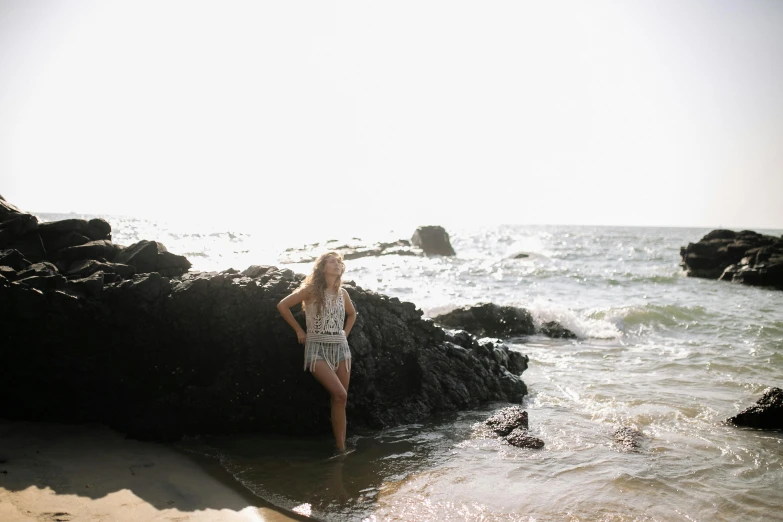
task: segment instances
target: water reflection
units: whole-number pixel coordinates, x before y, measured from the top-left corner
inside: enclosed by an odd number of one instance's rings
[[[345,455],[334,455],[331,450],[332,438],[243,437],[211,438],[201,441],[210,448],[204,452],[220,457],[221,464],[243,484],[259,496],[281,507],[318,520],[360,520],[371,517],[381,496],[387,496],[412,476],[421,474],[434,465],[446,447],[450,447],[470,436],[470,425],[478,419],[466,418],[455,424],[456,415],[423,425],[415,424],[377,432],[358,433],[349,438],[348,444],[354,451]]]

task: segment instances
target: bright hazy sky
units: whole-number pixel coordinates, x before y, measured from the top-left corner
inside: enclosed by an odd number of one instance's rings
[[[220,214],[229,219],[271,222],[355,220],[393,223],[396,219],[436,224],[474,220],[484,223],[528,223],[783,228],[783,2],[746,0],[553,1],[278,1],[0,0],[0,194],[27,211],[155,216]]]

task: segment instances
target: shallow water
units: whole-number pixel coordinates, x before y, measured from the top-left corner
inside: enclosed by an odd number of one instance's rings
[[[329,459],[331,441],[241,438],[188,441],[192,449],[218,455],[224,466],[252,491],[282,506],[328,520],[783,520],[783,434],[728,427],[723,421],[757,400],[767,386],[783,386],[783,292],[684,277],[679,266],[679,247],[700,239],[708,229],[539,226],[447,227],[458,255],[454,258],[384,257],[348,261],[346,277],[363,287],[415,302],[430,317],[462,305],[483,301],[527,307],[538,323],[556,319],[580,336],[577,340],[552,340],[539,336],[509,340],[509,346],[530,356],[530,367],[523,375],[531,394],[525,399],[532,434],[546,441],[543,450],[514,448],[489,437],[475,426],[504,403],[375,433],[349,431],[356,451],[341,459]],[[263,231],[174,228],[141,220],[113,221],[115,242],[127,244],[138,239],[160,239],[172,252],[188,254],[196,269],[244,268],[251,264],[277,264],[306,273],[310,265],[285,264],[284,249],[311,241],[312,237],[264,239]],[[612,441],[612,431],[619,426],[630,426],[644,434],[640,449],[630,452]],[[389,231],[361,237],[368,242],[408,237],[412,231]],[[528,253],[527,259],[512,259],[517,253]]]

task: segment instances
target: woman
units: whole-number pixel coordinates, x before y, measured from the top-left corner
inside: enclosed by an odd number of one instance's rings
[[[305,344],[304,363],[318,381],[331,395],[331,420],[337,451],[345,451],[347,390],[349,385],[351,355],[347,340],[356,318],[356,312],[348,294],[341,286],[341,278],[345,268],[341,255],[336,252],[326,252],[316,260],[312,273],[306,277],[301,287],[278,303],[277,307],[284,319],[295,331],[300,344]],[[307,334],[304,332],[291,313],[290,308],[301,302],[306,315]]]

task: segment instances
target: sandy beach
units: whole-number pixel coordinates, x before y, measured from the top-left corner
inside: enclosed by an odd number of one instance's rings
[[[30,521],[286,521],[301,519],[282,512],[248,492],[215,463],[206,458],[194,457],[162,444],[132,440],[102,425],[69,425],[10,421],[0,420],[0,520],[5,522]]]

